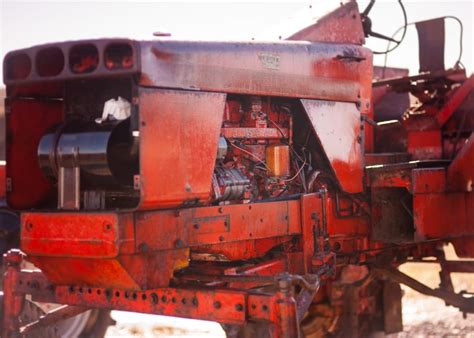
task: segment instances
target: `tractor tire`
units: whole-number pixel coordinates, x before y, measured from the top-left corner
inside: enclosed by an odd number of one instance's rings
[[[110,310],[92,309],[57,323],[55,326],[58,337],[63,338],[103,338],[109,326],[116,324],[110,316]],[[45,312],[55,308],[49,304],[39,303],[38,306]]]

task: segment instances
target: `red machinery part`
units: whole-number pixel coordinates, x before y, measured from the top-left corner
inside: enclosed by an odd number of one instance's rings
[[[313,304],[331,306],[335,325],[329,332],[340,332],[345,325],[355,337],[381,317],[388,333],[401,328],[400,289],[383,280],[386,276],[413,285],[423,292],[455,301],[463,312],[472,312],[472,301],[448,288],[435,293],[392,271],[401,263],[434,255],[443,267],[447,261],[438,253],[440,244],[451,241],[459,254],[473,257],[474,229],[472,180],[473,126],[464,124],[460,111],[471,117],[468,97],[472,92],[472,81],[460,69],[385,80],[373,85],[387,87],[377,92],[378,107],[382,107],[385,95],[395,91],[420,95],[421,106],[408,108],[394,124],[386,122],[387,112],[375,113],[372,104],[372,51],[360,46],[365,40],[356,2],[349,2],[289,39],[303,38],[309,40],[273,43],[103,39],[38,46],[8,54],[4,63],[7,87],[7,198],[10,206],[21,211],[21,248],[41,272],[20,270],[21,254],[15,250],[6,256],[4,336],[9,337],[20,330],[18,319],[25,294],[36,300],[89,308],[104,308],[214,320],[229,325],[238,325],[241,333],[257,332],[275,337],[296,337],[304,314]],[[130,170],[126,181],[111,185],[101,178],[110,176],[112,153],[138,159],[136,168],[120,162]],[[121,123],[101,113],[105,102],[119,96],[130,108]],[[93,152],[94,133],[114,130],[116,125],[124,126],[124,136],[112,142],[112,131]],[[40,154],[43,171],[37,163],[39,140],[58,140]],[[66,132],[66,126],[80,119],[80,135]],[[58,61],[55,68],[45,65],[48,55]],[[368,325],[359,325],[359,318],[370,318]],[[80,309],[64,308],[64,316]],[[382,310],[393,305],[397,313]],[[452,264],[467,271],[471,266]],[[89,185],[91,173],[99,176]],[[50,169],[58,175],[46,175]]]

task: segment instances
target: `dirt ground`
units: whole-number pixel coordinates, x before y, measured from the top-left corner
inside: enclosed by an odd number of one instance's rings
[[[432,338],[436,337],[451,338],[457,337],[474,338],[474,314],[468,315],[464,320],[462,314],[456,308],[446,307],[443,301],[421,295],[407,287],[403,287],[404,292],[403,303],[403,310],[404,332],[387,336],[387,338],[427,337]],[[106,338],[123,337],[145,338],[153,337],[160,338],[183,337],[210,338],[225,337],[224,333],[218,324],[204,321],[187,320],[178,318],[137,314],[117,311],[112,314],[118,325],[109,328]],[[406,264],[402,266],[401,270],[431,287],[437,287],[439,283],[439,270],[436,264],[422,263]],[[474,276],[466,274],[453,274],[453,282],[457,292],[463,290],[474,291]],[[447,251],[448,259],[456,259],[453,248],[448,246]]]

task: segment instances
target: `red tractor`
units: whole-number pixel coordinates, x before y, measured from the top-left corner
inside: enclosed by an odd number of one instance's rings
[[[455,293],[450,277],[451,272],[474,272],[474,265],[467,261],[446,261],[441,246],[452,242],[459,257],[474,257],[474,145],[473,76],[467,77],[460,65],[445,71],[440,46],[432,43],[443,19],[417,23],[420,40],[420,76],[386,78],[398,70],[374,70],[371,50],[363,46],[366,36],[387,37],[373,32],[368,15],[372,4],[361,14],[355,2],[348,2],[288,39],[280,42],[211,42],[177,41],[164,38],[147,41],[108,39],[54,43],[11,52],[4,59],[4,80],[7,87],[6,110],[6,195],[9,208],[20,213],[21,251],[13,250],[5,255],[3,337],[22,335],[27,337],[52,336],[51,328],[58,321],[92,309],[111,309],[219,321],[229,337],[268,337],[363,336],[372,331],[396,332],[402,330],[400,282],[427,295],[438,297],[465,313],[474,313],[474,299],[467,293]],[[432,256],[441,266],[441,286],[433,290],[396,269],[403,262],[418,262]],[[30,301],[65,305],[27,322],[21,316]],[[23,259],[32,263],[41,271],[21,269]],[[402,107],[408,94],[418,99],[416,103]]]

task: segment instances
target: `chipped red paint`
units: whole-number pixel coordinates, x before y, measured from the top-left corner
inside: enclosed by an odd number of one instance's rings
[[[385,264],[387,255],[395,266],[410,258],[433,256],[439,243],[451,241],[460,255],[474,257],[473,136],[458,128],[459,110],[471,115],[466,99],[472,92],[473,76],[446,80],[445,88],[450,88],[438,102],[447,102],[443,107],[426,100],[415,114],[406,111],[392,127],[374,124],[374,115],[382,121],[389,115],[375,111],[372,102],[379,104],[391,93],[413,91],[422,96],[427,82],[417,80],[442,81],[449,73],[408,78],[402,70],[388,72],[403,75],[400,79],[386,80],[372,98],[372,51],[360,46],[365,40],[356,3],[351,1],[308,28],[278,43],[176,41],[165,39],[146,41],[107,39],[44,45],[10,53],[4,63],[7,76],[7,195],[10,206],[21,211],[22,250],[42,272],[20,271],[21,254],[12,251],[6,258],[4,337],[10,337],[19,330],[17,320],[25,294],[38,301],[212,320],[227,324],[242,325],[257,321],[269,326],[274,338],[298,336],[298,307],[314,302],[330,302],[340,314],[344,306],[341,280],[355,282],[367,272],[360,264]],[[139,155],[137,174],[133,178],[133,186],[118,192],[137,202],[112,208],[90,205],[74,212],[57,208],[57,184],[47,180],[38,166],[36,154],[41,135],[59,123],[67,122],[71,113],[91,119],[104,103],[88,99],[98,94],[108,98],[119,93],[131,102],[131,129]],[[52,48],[68,65],[57,74],[28,72],[26,56],[36,70],[36,56]],[[281,175],[268,176],[267,148],[276,146],[287,148],[290,168]],[[84,45],[103,56],[109,45],[121,45],[118,62],[112,57],[92,59],[90,54],[69,65],[69,51]],[[371,292],[352,304],[356,314],[372,314]],[[227,200],[221,192],[215,169],[223,170],[224,188],[229,188]],[[309,282],[316,277],[326,283],[315,295],[316,285]],[[89,86],[98,83],[100,90],[87,92]]]
[[[304,99],[302,103],[327,157],[343,191],[350,193],[362,192],[363,180],[363,162],[361,145],[362,143],[361,126],[361,116],[356,104],[343,102],[334,102],[315,100],[308,100]]]

